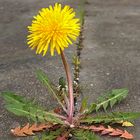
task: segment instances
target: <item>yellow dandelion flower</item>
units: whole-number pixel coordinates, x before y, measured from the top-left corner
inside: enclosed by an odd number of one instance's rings
[[[75,13],[71,7],[67,5],[62,8],[61,4],[56,3],[54,6],[55,7],[49,6],[49,8],[45,8],[41,9],[41,10],[37,16],[34,16],[34,20],[32,22],[31,26],[28,27],[30,33],[27,38],[29,47],[31,47],[31,49],[36,49],[36,54],[43,54],[43,56],[47,53],[49,46],[50,48],[50,52],[53,57],[54,54],[54,52],[55,48],[58,54],[59,54],[65,49],[70,43],[71,45],[73,40],[74,42],[79,35],[80,30],[80,26],[79,19],[77,18],[75,18]]]

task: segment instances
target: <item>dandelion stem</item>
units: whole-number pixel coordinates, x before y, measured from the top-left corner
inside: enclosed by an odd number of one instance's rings
[[[68,85],[69,100],[69,105],[70,103],[68,110],[68,120],[71,125],[73,121],[74,106],[74,102],[73,91],[73,86],[71,74],[69,66],[65,56],[62,50],[61,51],[61,56],[64,67],[66,74]]]

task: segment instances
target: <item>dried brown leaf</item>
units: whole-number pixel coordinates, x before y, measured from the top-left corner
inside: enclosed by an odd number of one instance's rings
[[[114,129],[112,127],[108,126],[108,128],[102,131],[101,134],[101,135],[105,135],[110,133],[114,131]]]
[[[120,130],[116,130],[116,129],[111,133],[108,135],[113,136],[119,136],[123,134],[123,131]]]
[[[102,133],[100,134],[102,135],[117,136],[122,138],[129,139],[133,139],[133,135],[129,133],[125,130],[125,131],[119,129],[115,129],[110,126],[107,127],[109,128],[107,128],[102,125],[98,126],[93,125],[91,126],[80,126],[79,128],[93,131],[94,132]]]
[[[127,139],[134,139],[134,136],[133,135],[129,133],[125,130],[124,132],[120,137]]]
[[[13,135],[22,137],[27,136],[22,132],[20,127],[16,127],[15,129],[11,129],[11,132]]]
[[[95,132],[98,132],[106,130],[105,129],[105,127],[101,125],[97,127],[93,125],[94,126],[91,126],[88,128]]]
[[[62,113],[62,109],[59,107],[58,107],[54,109],[54,112],[58,114],[61,114]]]
[[[13,135],[21,137],[29,135],[34,135],[34,132],[44,131],[42,130],[50,128],[54,125],[50,124],[38,124],[40,125],[34,124],[30,126],[30,125],[28,122],[23,128],[19,127],[17,127],[13,129],[11,129],[11,132]]]

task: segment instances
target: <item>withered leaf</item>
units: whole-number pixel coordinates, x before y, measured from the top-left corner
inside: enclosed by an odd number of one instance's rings
[[[43,131],[45,129],[50,128],[54,125],[50,124],[38,124],[40,125],[34,124],[30,126],[30,125],[28,122],[23,128],[19,127],[14,128],[16,129],[11,129],[11,132],[13,135],[21,137],[29,135],[34,135],[34,131],[35,132]]]
[[[131,122],[125,121],[122,123],[122,126],[131,127],[129,126],[134,126]]]
[[[110,133],[114,131],[114,129],[112,127],[108,126],[108,128],[102,131],[101,134],[101,135],[105,135]]]
[[[123,125],[121,126],[130,127],[135,125],[133,124],[132,123],[128,121],[122,121],[124,120],[118,122],[116,123]]]
[[[21,136],[19,137],[27,136],[22,132],[20,127],[16,127],[15,129],[11,129],[11,133],[16,136]]]
[[[125,130],[124,132],[120,137],[127,139],[134,139],[134,136],[133,135],[129,133]]]
[[[54,109],[54,112],[58,114],[62,113],[62,109],[59,107],[58,107]]]
[[[91,126],[88,128],[95,132],[99,132],[105,130],[105,127],[101,125],[97,127],[93,125],[94,126]]]
[[[122,138],[129,139],[133,139],[133,135],[129,133],[125,130],[125,131],[119,129],[115,129],[110,126],[107,127],[109,128],[107,128],[102,125],[98,126],[93,125],[91,126],[79,126],[79,128],[93,131],[94,132],[102,133],[100,134],[102,135],[117,136]]]
[[[122,135],[123,132],[115,130],[113,132],[108,135],[113,136],[118,136]]]

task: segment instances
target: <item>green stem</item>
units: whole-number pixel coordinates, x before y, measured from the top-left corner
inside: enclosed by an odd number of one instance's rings
[[[61,51],[61,56],[64,67],[66,74],[68,85],[69,100],[69,105],[70,103],[68,110],[68,121],[71,125],[73,121],[74,108],[74,104],[73,89],[73,85],[70,69],[68,63],[62,50]]]

